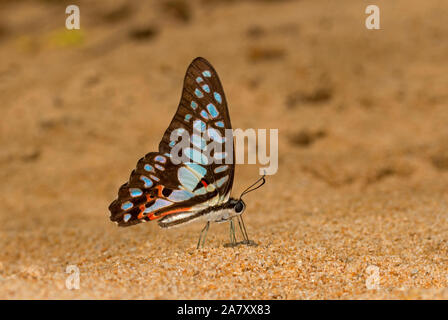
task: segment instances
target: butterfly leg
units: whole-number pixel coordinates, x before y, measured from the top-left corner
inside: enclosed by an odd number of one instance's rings
[[[224,247],[233,247],[237,246],[237,243],[235,233],[235,228],[233,220],[233,218],[229,220],[230,230],[230,242],[225,244],[224,243]]]
[[[233,219],[231,219],[230,222],[230,245],[232,246],[234,246],[238,243],[236,242],[235,229]]]
[[[238,217],[237,215],[238,224],[245,243],[249,241],[246,228],[245,229],[245,225],[241,215],[239,215]]]
[[[207,233],[209,228],[210,222],[208,221],[202,230],[200,234],[199,240],[198,241],[197,248],[198,250],[201,244],[201,239],[202,241],[202,248],[204,245]]]
[[[243,238],[244,240],[240,243],[252,246],[256,246],[257,245],[254,241],[250,240],[249,240],[247,232],[242,215],[238,215],[237,217],[240,230],[243,236]]]

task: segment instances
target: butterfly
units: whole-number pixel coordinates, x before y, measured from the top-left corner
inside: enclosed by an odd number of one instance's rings
[[[205,227],[201,231],[197,246],[204,245],[207,232],[211,222],[230,222],[230,245],[236,245],[235,226],[233,219],[237,220],[244,244],[256,244],[249,240],[242,216],[246,206],[242,199],[243,195],[260,187],[265,181],[264,176],[244,191],[238,199],[230,197],[234,179],[235,168],[232,127],[226,100],[222,86],[216,71],[206,59],[199,57],[192,61],[186,72],[179,106],[159,145],[159,152],[150,152],[139,160],[128,181],[119,188],[118,198],[109,205],[110,219],[122,227],[129,226],[157,219],[159,227],[168,228],[182,225],[194,221],[206,221]],[[174,153],[172,149],[179,145],[182,134],[188,137],[187,146]],[[224,152],[209,149],[206,142],[213,142],[213,146],[221,147],[227,146]],[[183,156],[183,161],[174,161],[173,158]],[[204,156],[206,150],[209,154]]]

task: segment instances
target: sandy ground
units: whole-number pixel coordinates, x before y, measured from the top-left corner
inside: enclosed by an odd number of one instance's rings
[[[81,30],[73,33],[64,30],[65,15],[63,1],[1,1],[0,6],[0,298],[193,299],[420,299],[448,298],[448,210],[448,32],[446,0],[410,1],[375,1],[381,8],[381,30],[369,31],[364,26],[366,1],[214,1],[74,1],[81,7]],[[224,248],[228,238],[228,225],[212,225],[205,249],[194,249],[202,225],[196,224],[166,231],[151,223],[119,229],[109,219],[108,206],[140,157],[155,149],[177,106],[186,67],[195,56],[204,56],[214,64],[224,85],[234,128],[279,128],[279,170],[262,189],[247,196],[246,226],[259,247]],[[258,165],[237,167],[234,190],[236,196],[257,177]],[[75,265],[80,269],[80,290],[66,289],[66,266]]]

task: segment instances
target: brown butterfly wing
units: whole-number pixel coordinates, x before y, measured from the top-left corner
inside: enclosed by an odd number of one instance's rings
[[[230,118],[224,93],[220,81],[216,72],[209,62],[202,58],[196,58],[187,69],[181,99],[177,110],[159,145],[159,153],[153,152],[149,153],[138,162],[136,169],[132,171],[129,181],[120,187],[117,198],[109,207],[111,214],[111,220],[116,222],[121,226],[127,226],[164,217],[170,214],[194,212],[197,207],[219,194],[220,201],[225,201],[230,194],[234,176],[234,165],[233,136],[227,136],[231,149],[226,151],[226,159],[221,159],[231,163],[225,164],[210,160],[206,163],[194,164],[194,159],[190,159],[193,164],[188,165],[184,163],[175,164],[171,161],[170,152],[175,143],[170,139],[173,131],[177,129],[185,130],[191,138],[199,129],[209,141],[225,141],[225,129],[231,129]],[[193,188],[196,181],[191,182],[192,177],[199,176],[198,187]],[[212,152],[209,157],[215,157],[216,153]],[[212,188],[206,186],[212,184]]]

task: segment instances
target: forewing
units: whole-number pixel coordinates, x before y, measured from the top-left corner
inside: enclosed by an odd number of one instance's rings
[[[222,197],[229,195],[233,184],[234,174],[234,162],[233,135],[227,136],[229,148],[225,149],[226,135],[225,129],[232,129],[230,118],[224,91],[217,73],[213,67],[205,58],[197,57],[189,66],[185,75],[183,89],[179,105],[177,111],[163,137],[159,145],[159,152],[162,154],[170,153],[171,149],[176,143],[171,136],[172,132],[177,129],[186,130],[191,138],[192,149],[187,152],[193,162],[197,162],[191,155],[195,150],[204,152],[203,141],[198,135],[199,132],[207,141],[221,144],[223,152],[210,153],[211,158],[208,164],[200,163],[207,171],[205,178],[206,182],[214,184]]]

